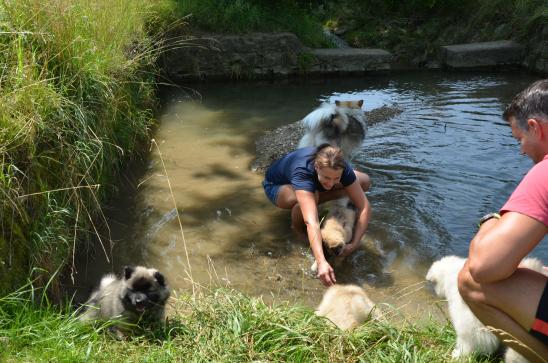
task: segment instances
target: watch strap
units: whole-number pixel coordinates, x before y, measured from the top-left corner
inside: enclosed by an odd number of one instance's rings
[[[485,215],[481,218],[480,219],[478,223],[478,228],[481,227],[482,224],[489,220],[494,218],[496,219],[500,219],[501,217],[499,213],[495,212],[491,213],[489,213]]]

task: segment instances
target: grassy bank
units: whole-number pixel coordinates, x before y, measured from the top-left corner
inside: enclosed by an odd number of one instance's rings
[[[291,32],[297,35],[305,45],[316,48],[323,48],[332,46],[323,33],[321,24],[317,19],[310,15],[312,5],[311,2],[286,0],[277,1],[257,0],[177,0],[174,5],[179,17],[186,16],[189,24],[196,30],[214,33],[236,33],[259,32]]]
[[[518,40],[527,46],[532,59],[542,56],[542,46],[548,26],[548,6],[545,0],[488,0],[484,1],[458,0],[437,1],[433,0],[414,0],[405,2],[394,0],[306,0],[269,2],[262,0],[217,1],[213,0],[178,0],[176,3],[180,16],[190,14],[189,23],[197,29],[217,33],[242,33],[254,31],[287,31],[295,33],[306,45],[316,48],[330,46],[320,29],[326,27],[342,37],[354,48],[381,48],[389,51],[402,61],[410,61],[418,65],[436,58],[439,46],[451,44],[508,39]]]
[[[144,336],[131,338],[126,341],[115,340],[106,332],[107,325],[93,327],[80,324],[74,314],[68,313],[63,309],[44,304],[38,309],[28,302],[30,291],[13,294],[0,299],[0,340],[4,349],[0,350],[0,361],[107,361],[111,362],[132,361],[170,362],[175,361],[202,361],[237,362],[247,361],[326,362],[445,362],[449,360],[455,337],[450,327],[431,321],[420,327],[399,317],[394,310],[392,320],[399,320],[398,326],[385,323],[369,322],[352,332],[342,332],[314,314],[311,309],[286,305],[271,307],[256,298],[250,298],[234,291],[218,289],[197,294],[196,298],[186,295],[170,300],[172,314],[165,329]],[[489,362],[487,357],[471,357],[470,362]]]
[[[73,250],[93,233],[98,234],[102,220],[101,203],[115,191],[114,184],[122,164],[139,153],[153,125],[152,112],[155,103],[154,64],[157,52],[151,29],[158,29],[159,14],[169,3],[135,0],[59,1],[20,0],[0,2],[0,126],[0,291],[8,291],[21,284],[33,270],[43,280],[70,262]],[[108,235],[103,241],[108,251]]]

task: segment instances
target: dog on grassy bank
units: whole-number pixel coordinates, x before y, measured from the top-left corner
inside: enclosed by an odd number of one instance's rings
[[[456,345],[452,353],[452,358],[457,358],[471,354],[475,352],[485,354],[494,354],[499,348],[501,343],[499,339],[484,326],[475,316],[460,295],[457,284],[459,272],[467,259],[455,256],[446,256],[439,260],[434,262],[427,273],[426,279],[432,283],[436,295],[447,300],[450,319],[457,336]],[[544,274],[542,262],[534,258],[526,258],[521,262],[520,267],[534,270]],[[506,353],[508,362],[528,362],[521,355],[509,348]]]
[[[166,302],[170,295],[170,290],[163,274],[156,269],[139,266],[126,266],[122,277],[120,278],[112,274],[108,274],[103,277],[98,288],[93,292],[85,305],[86,309],[79,319],[83,321],[118,319],[123,323],[133,324],[143,326],[160,324],[164,322]],[[121,333],[118,329],[117,333]]]
[[[313,146],[318,146],[322,144],[327,143],[341,148],[345,157],[351,157],[356,150],[360,147],[365,138],[367,130],[367,126],[365,114],[361,108],[363,104],[363,100],[357,101],[335,101],[335,104],[325,103],[307,115],[302,121],[305,132],[299,143],[298,148]]]
[[[324,294],[321,302],[316,311],[316,315],[325,317],[335,324],[340,330],[348,330],[357,327],[369,318],[378,318],[379,314],[375,309],[375,304],[369,298],[364,289],[356,285],[333,285],[326,290]]]

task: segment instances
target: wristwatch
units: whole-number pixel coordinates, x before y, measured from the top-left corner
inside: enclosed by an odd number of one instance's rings
[[[479,222],[478,223],[478,228],[481,227],[482,224],[489,220],[493,218],[500,219],[501,217],[499,213],[493,212],[494,213],[489,213],[480,218]]]

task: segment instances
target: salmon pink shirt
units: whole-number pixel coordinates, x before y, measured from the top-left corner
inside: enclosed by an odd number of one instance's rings
[[[542,161],[533,166],[523,179],[505,204],[500,210],[500,214],[511,211],[523,214],[533,218],[541,222],[548,227],[548,155],[546,155]]]

